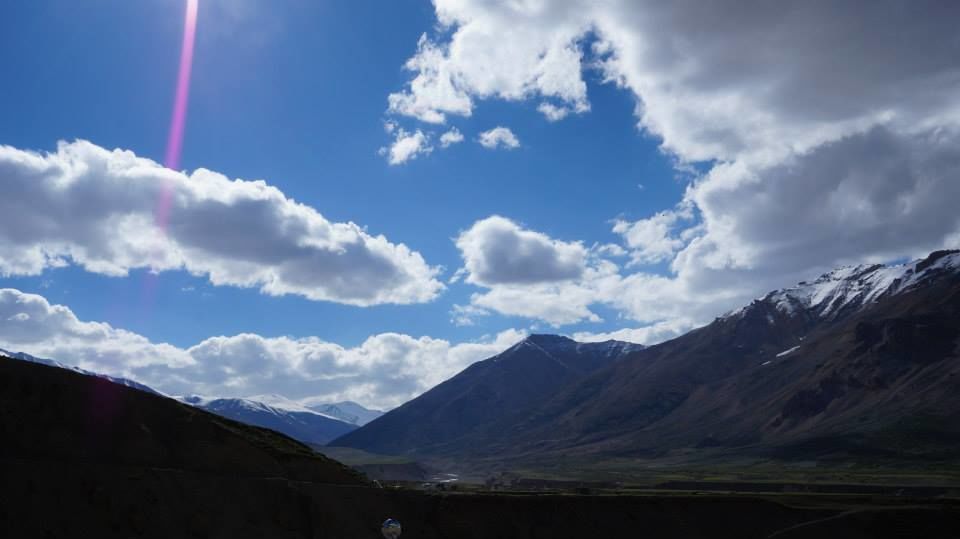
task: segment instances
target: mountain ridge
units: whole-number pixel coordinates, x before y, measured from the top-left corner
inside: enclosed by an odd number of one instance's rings
[[[247,398],[214,398],[191,395],[176,398],[181,402],[244,423],[278,431],[302,442],[314,445],[323,445],[331,440],[355,429],[355,425],[299,405],[282,397],[269,395],[260,395],[261,399],[270,400],[274,404],[269,404],[255,397]]]
[[[455,376],[362,427],[329,443],[349,447],[357,447],[374,453],[399,454],[420,452],[427,447],[441,448],[468,434],[471,428],[492,427],[507,417],[522,413],[561,387],[608,363],[616,361],[633,350],[643,348],[638,345],[616,341],[601,343],[579,343],[566,337],[534,334],[492,357],[472,364]],[[562,349],[570,357],[562,361],[556,357]]]
[[[843,450],[866,454],[882,454],[880,438],[901,436],[914,419],[933,415],[925,435],[949,441],[955,436],[949,420],[960,422],[960,411],[949,395],[960,389],[960,251],[937,251],[922,259],[895,266],[869,265],[838,268],[809,283],[776,290],[689,333],[651,347],[630,350],[618,360],[588,372],[568,384],[560,384],[519,414],[504,414],[496,420],[460,427],[455,439],[433,444],[386,444],[371,434],[383,429],[381,436],[394,437],[401,431],[381,428],[376,422],[332,442],[389,454],[392,450],[429,458],[537,462],[566,457],[597,458],[624,456],[659,458],[686,452],[702,454],[739,448],[752,455],[789,458],[829,456],[830,442],[821,441],[817,452],[811,449],[814,440],[833,440]],[[931,444],[920,456],[960,457],[943,444]],[[468,368],[450,381],[496,361],[497,356]],[[464,408],[458,416],[463,423],[470,423],[475,410]],[[535,342],[523,341],[503,354],[524,346],[532,349]],[[922,387],[913,403],[904,400]],[[429,418],[432,410],[421,410],[420,417]],[[436,407],[449,407],[453,401],[441,402]],[[391,411],[379,421],[392,421]],[[560,336],[546,341],[564,342]]]

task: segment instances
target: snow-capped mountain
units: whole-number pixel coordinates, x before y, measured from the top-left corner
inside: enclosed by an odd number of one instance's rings
[[[311,409],[278,395],[269,394],[243,398],[221,398],[196,395],[175,397],[182,402],[234,420],[275,430],[308,444],[323,445],[332,439],[354,430],[357,426],[334,417]]]
[[[523,466],[566,466],[571,458],[591,459],[690,454],[693,459],[723,454],[810,460],[855,454],[866,458],[911,453],[913,459],[960,454],[955,441],[960,439],[960,265],[960,251],[938,251],[919,261],[889,266],[876,265],[838,268],[811,282],[775,291],[678,338],[623,354],[615,361],[596,361],[632,347],[621,343],[605,343],[608,349],[591,349],[562,337],[535,335],[495,357],[472,365],[454,377],[368,425],[330,443],[378,453],[488,461],[493,454],[499,464],[514,459]],[[890,441],[914,439],[907,447],[891,447]],[[569,367],[596,365],[580,373],[570,373]]]
[[[370,409],[366,408],[359,404],[351,401],[344,401],[335,403],[325,404],[309,405],[308,409],[315,411],[358,426],[362,426],[383,415],[384,411]]]
[[[771,292],[747,306],[730,313],[728,317],[741,315],[752,306],[760,302],[774,305],[778,311],[788,315],[808,314],[821,319],[833,320],[872,305],[884,297],[905,293],[926,280],[947,271],[956,271],[960,266],[960,251],[939,251],[932,253],[929,257],[904,264],[888,266],[880,264],[840,267],[825,274],[812,282],[802,282],[795,286]]]
[[[166,396],[162,393],[146,385],[127,378],[110,376],[105,374],[93,372],[78,367],[66,365],[57,361],[46,358],[41,358],[21,352],[12,352],[0,349],[0,356],[5,356],[20,360],[74,371],[83,374],[100,378],[122,385],[157,395]]]

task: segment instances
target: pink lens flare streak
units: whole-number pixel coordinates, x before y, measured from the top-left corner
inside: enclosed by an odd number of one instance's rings
[[[198,6],[199,0],[187,0],[184,21],[184,29],[174,103],[170,125],[164,162],[166,168],[179,171],[188,102],[195,40]],[[162,182],[154,214],[155,224],[161,235],[166,236],[174,191],[173,182],[168,178]],[[157,271],[149,271],[144,279],[141,318],[147,319],[155,298],[157,283]],[[162,255],[155,252],[151,266],[158,266]]]
[[[184,30],[175,97],[164,162],[164,166],[170,169],[179,170],[188,102],[190,80],[192,67],[196,30],[197,14],[199,0],[187,0],[184,24]],[[155,214],[155,220],[162,233],[166,231],[173,194],[171,186],[167,183],[163,187],[158,205]]]

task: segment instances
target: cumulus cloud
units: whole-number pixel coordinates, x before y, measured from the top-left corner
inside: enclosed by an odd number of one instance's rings
[[[402,164],[417,157],[418,155],[431,153],[433,148],[430,144],[430,137],[418,129],[413,132],[409,132],[401,128],[397,128],[392,124],[388,123],[388,132],[392,132],[395,136],[394,141],[389,147],[384,147],[380,149],[380,154],[387,157],[389,164],[394,165]]]
[[[551,7],[513,4],[517,9],[484,11],[484,5],[475,6],[470,2],[441,2],[435,3],[441,24],[448,28],[457,27],[450,43],[439,44],[424,35],[420,37],[415,55],[408,60],[405,67],[416,75],[403,91],[391,94],[388,99],[390,112],[410,116],[425,122],[443,123],[449,113],[467,117],[472,114],[474,97],[518,100],[533,96],[550,97],[575,110],[586,108],[586,85],[579,77],[582,55],[578,39],[586,28],[583,24],[555,19],[566,27],[561,33],[548,29],[541,33],[539,28],[530,24]],[[522,28],[520,32],[509,30],[516,27]],[[474,16],[482,12],[482,20]]]
[[[590,332],[578,332],[573,334],[572,338],[581,342],[603,342],[609,340],[615,340],[650,345],[656,344],[679,336],[689,331],[695,323],[689,319],[678,318],[638,328],[625,328],[609,332],[594,333]]]
[[[102,323],[80,321],[69,308],[59,305],[52,305],[42,296],[26,294],[14,289],[0,289],[0,347],[12,351],[28,351],[42,357],[58,358],[69,355],[71,361],[77,366],[116,372],[126,369],[146,368],[152,365],[168,365],[174,368],[185,368],[194,365],[193,359],[182,350],[167,344],[154,344],[142,336]]]
[[[598,289],[609,284],[609,278],[616,277],[617,266],[609,262],[593,259],[590,251],[579,242],[570,242],[554,239],[543,233],[527,229],[505,217],[495,215],[476,222],[456,238],[455,243],[465,264],[454,277],[465,276],[465,282],[486,288],[486,292],[473,294],[469,305],[456,306],[453,313],[455,324],[469,325],[473,318],[484,315],[491,311],[543,320],[555,326],[585,320],[599,321],[599,317],[587,307],[596,301]]]
[[[278,393],[303,402],[353,400],[372,407],[391,408],[416,396],[458,372],[472,363],[499,353],[526,335],[512,329],[474,342],[452,343],[446,340],[389,333],[373,335],[356,347],[345,347],[315,338],[265,337],[253,334],[212,337],[186,349],[151,342],[145,337],[99,322],[80,321],[67,306],[50,304],[44,297],[11,289],[0,289],[0,347],[12,351],[21,351],[102,373],[132,378],[169,394],[197,393],[220,396],[243,396],[267,393]]]
[[[470,305],[484,310],[495,311],[506,315],[519,316],[543,321],[552,326],[557,327],[583,321],[600,322],[601,318],[591,310],[589,306],[602,302],[601,298],[605,296],[612,279],[616,280],[617,276],[609,265],[599,268],[589,268],[577,281],[565,282],[529,284],[498,284],[486,286],[487,290],[481,293],[471,294]],[[477,315],[473,313],[465,313],[472,317]]]
[[[578,242],[566,242],[553,239],[542,233],[526,229],[504,217],[495,215],[476,222],[468,229],[462,232],[455,241],[463,259],[467,282],[485,285],[547,283],[575,279],[584,272],[587,249]]]
[[[495,149],[499,148],[512,149],[518,148],[520,144],[519,140],[509,128],[499,126],[484,132],[480,133],[478,141],[482,146],[488,149]]]
[[[454,127],[441,135],[440,140],[441,147],[446,148],[454,144],[460,143],[464,140],[464,136],[462,134],[457,128]]]
[[[676,231],[678,221],[693,218],[688,205],[686,209],[661,211],[652,217],[631,222],[623,220],[616,220],[612,231],[622,236],[625,244],[629,247],[632,260],[634,264],[644,264],[655,263],[672,259],[676,252],[686,245],[686,239]]]
[[[690,320],[696,320],[703,312],[703,305],[698,305],[699,298],[685,295],[682,283],[675,279],[645,273],[623,274],[619,266],[607,258],[612,250],[602,245],[587,251],[579,242],[562,242],[539,232],[524,229],[504,217],[495,216],[478,222],[455,241],[466,264],[460,271],[467,276],[465,281],[485,289],[471,295],[469,304],[454,307],[454,322],[460,325],[469,325],[475,318],[492,312],[535,319],[556,327],[579,322],[601,322],[602,318],[590,308],[595,305],[603,305],[618,310],[631,320],[648,325],[670,321],[677,327],[692,328]]]
[[[456,74],[451,72],[443,60],[448,54],[447,50],[434,44],[423,34],[419,40],[416,55],[408,60],[404,67],[417,75],[409,82],[409,91],[392,94],[388,97],[389,106],[388,111],[397,114],[411,116],[425,122],[434,123],[445,123],[446,115],[452,113],[464,116],[470,116],[473,107],[472,100],[455,80]]]
[[[257,288],[269,295],[297,294],[309,298],[363,306],[386,303],[414,303],[432,300],[444,287],[435,277],[439,270],[426,264],[421,255],[403,244],[391,243],[382,235],[372,235],[356,224],[330,222],[314,209],[287,198],[280,190],[261,181],[232,180],[203,168],[188,174],[169,170],[152,161],[121,150],[110,151],[85,141],[59,144],[55,153],[40,154],[0,145],[0,209],[6,224],[0,228],[0,275],[38,275],[46,268],[76,264],[91,272],[121,277],[137,267],[158,271],[182,269],[196,275],[206,275],[213,284]]]
[[[583,113],[589,111],[589,106],[584,102],[577,103],[575,107],[563,106],[558,106],[552,103],[544,102],[537,107],[537,111],[541,112],[548,121],[555,122],[563,119],[572,113]]]
[[[671,274],[601,272],[603,285],[582,276],[561,286],[532,285],[492,288],[471,302],[488,309],[530,310],[526,304],[568,293],[579,308],[552,320],[581,320],[591,302],[614,306],[631,319],[654,324],[685,320],[702,322],[755,296],[842,263],[887,260],[951,246],[960,241],[960,226],[955,209],[960,181],[960,47],[953,22],[960,17],[960,5],[947,2],[792,2],[788,9],[781,5],[680,2],[557,0],[546,2],[435,0],[436,13],[443,30],[429,43],[436,56],[416,55],[437,78],[447,77],[463,98],[465,115],[480,99],[530,99],[550,121],[590,107],[583,82],[585,69],[598,69],[604,80],[631,93],[636,99],[635,115],[639,129],[659,138],[664,152],[682,171],[698,170],[676,207],[636,221],[619,220],[613,227],[631,254],[631,268],[668,261]],[[412,83],[399,94],[418,101],[421,111],[438,110]]]
[[[906,8],[894,2],[813,3],[796,1],[791,9],[752,4],[706,6],[691,0],[681,2],[558,0],[539,2],[435,0],[436,15],[444,30],[435,41],[422,35],[416,54],[406,65],[416,76],[404,91],[390,96],[390,101],[417,102],[417,107],[391,107],[396,112],[424,119],[447,113],[469,115],[475,99],[499,98],[510,99],[549,98],[545,110],[588,107],[580,42],[593,37],[593,61],[608,79],[632,91],[638,98],[637,114],[643,127],[663,138],[665,147],[686,159],[697,160],[728,159],[750,153],[806,148],[884,120],[908,126],[937,121],[945,111],[956,120],[957,45],[952,39],[953,25],[960,8],[947,2],[921,2]]]

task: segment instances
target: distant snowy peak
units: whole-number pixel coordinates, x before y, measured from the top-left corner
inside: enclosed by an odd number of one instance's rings
[[[232,410],[264,413],[280,416],[292,414],[308,414],[354,425],[361,426],[380,416],[383,412],[376,410],[370,410],[356,403],[348,401],[330,404],[322,404],[306,406],[298,402],[277,394],[262,394],[242,398],[236,397],[212,397],[197,395],[191,395],[176,397],[180,401],[191,405],[211,410]]]
[[[198,395],[175,397],[180,401],[215,414],[244,423],[274,430],[306,443],[314,445],[322,445],[357,428],[357,426],[326,414],[311,409],[279,395],[269,394],[243,398],[214,398]]]
[[[278,394],[264,394],[247,397],[246,400],[257,402],[276,408],[294,412],[308,413],[322,415],[334,419],[340,419],[336,417],[311,408]]]
[[[337,402],[339,403],[310,405],[309,409],[338,419],[359,426],[363,426],[384,414],[384,411],[368,409],[357,403],[350,401]]]
[[[805,313],[824,319],[834,319],[842,314],[855,311],[874,303],[884,297],[905,292],[943,274],[957,273],[960,269],[960,251],[936,251],[924,259],[900,265],[889,266],[878,264],[841,267],[827,273],[812,282],[802,282],[793,287],[771,292],[756,302],[771,304],[778,310],[788,315]],[[741,314],[750,306],[728,313],[727,317],[733,317]]]
[[[279,395],[271,394],[267,395],[259,395],[245,398],[231,397],[210,397],[198,395],[191,395],[175,397],[177,400],[200,408],[220,410],[230,409],[271,414],[278,416],[283,416],[292,413],[299,413],[320,416],[335,420],[340,419],[308,408]]]

